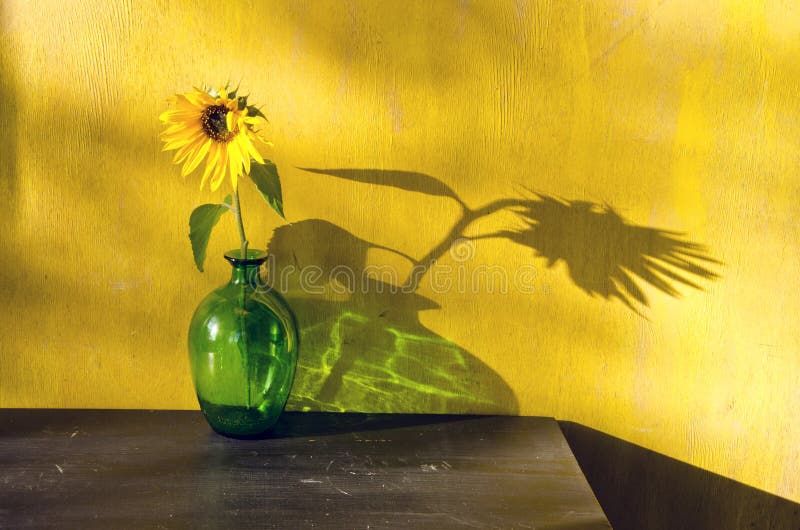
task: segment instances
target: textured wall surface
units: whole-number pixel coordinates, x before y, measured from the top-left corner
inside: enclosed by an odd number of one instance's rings
[[[229,274],[221,253],[237,245],[235,227],[228,218],[212,237],[205,274],[195,271],[186,234],[188,214],[199,203],[220,200],[224,192],[199,191],[197,174],[183,182],[168,155],[160,152],[158,116],[170,94],[201,84],[238,83],[264,106],[274,147],[268,154],[282,171],[288,228],[263,205],[251,185],[242,185],[242,200],[251,241],[274,252],[276,272],[316,265],[326,274],[342,263],[360,274],[372,265],[391,266],[384,282],[405,283],[414,265],[437,259],[406,292],[378,291],[376,280],[349,292],[333,281],[320,293],[300,289],[297,274],[285,286],[303,327],[304,348],[291,407],[312,409],[522,413],[570,420],[790,499],[800,500],[800,301],[797,297],[800,105],[800,12],[793,2],[650,0],[591,2],[36,2],[5,0],[0,4],[0,190],[5,201],[0,234],[0,346],[0,407],[195,408],[185,346],[185,331],[196,303]],[[482,273],[494,271],[494,289]]]

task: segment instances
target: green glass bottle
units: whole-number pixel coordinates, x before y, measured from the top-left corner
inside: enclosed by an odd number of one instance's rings
[[[233,250],[224,255],[233,268],[229,283],[211,292],[199,305],[191,321],[188,339],[190,361],[194,384],[201,409],[212,428],[219,433],[229,436],[251,436],[265,432],[276,422],[284,407],[290,392],[296,367],[298,342],[296,321],[288,305],[281,295],[262,281],[260,269],[266,258],[265,251],[249,250],[245,259],[241,259],[241,250]]]

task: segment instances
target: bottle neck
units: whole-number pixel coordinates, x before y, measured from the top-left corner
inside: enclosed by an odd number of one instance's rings
[[[247,285],[254,289],[258,288],[261,283],[260,268],[260,264],[256,265],[245,265],[233,264],[231,278],[229,282],[232,285]]]
[[[229,283],[232,285],[247,285],[254,289],[262,288],[262,283],[260,273],[260,267],[266,260],[266,253],[261,250],[249,250],[246,257],[242,259],[240,250],[236,249],[226,253],[225,257],[232,266],[232,275]]]

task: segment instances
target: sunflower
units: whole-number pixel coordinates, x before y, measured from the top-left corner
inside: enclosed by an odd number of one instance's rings
[[[265,118],[255,106],[247,106],[247,97],[237,97],[235,91],[229,93],[226,87],[217,91],[206,91],[195,88],[193,92],[177,95],[171,99],[176,108],[162,112],[159,118],[167,127],[160,135],[165,144],[162,151],[175,150],[174,163],[183,165],[181,172],[184,177],[196,169],[205,157],[206,163],[200,186],[201,190],[208,179],[213,192],[218,189],[228,173],[235,192],[239,176],[250,173],[251,159],[263,165],[264,160],[254,145],[254,139],[269,144],[260,138],[252,128]]]

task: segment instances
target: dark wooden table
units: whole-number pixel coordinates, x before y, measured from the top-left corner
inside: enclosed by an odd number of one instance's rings
[[[286,413],[270,436],[252,440],[227,439],[212,432],[198,411],[121,411],[0,409],[0,528],[495,528],[590,529],[610,527],[553,418]]]

